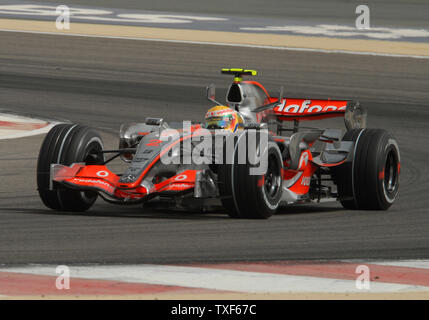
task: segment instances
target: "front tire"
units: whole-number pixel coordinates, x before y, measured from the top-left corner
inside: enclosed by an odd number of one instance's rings
[[[51,164],[59,163],[65,165],[71,165],[72,163],[99,164],[103,163],[104,159],[103,154],[94,155],[94,153],[103,149],[103,143],[101,138],[97,132],[90,128],[85,126],[69,124],[60,124],[53,127],[46,136],[42,144],[39,154],[37,166],[37,182],[38,190],[41,200],[47,207],[55,210],[68,211],[84,211],[90,208],[97,199],[97,193],[90,191],[82,191],[74,190],[53,182],[53,190],[49,190],[50,184],[50,170]]]
[[[266,173],[259,175],[250,175],[249,171],[253,166],[246,162],[246,164],[238,164],[238,154],[233,155],[235,160],[233,164],[223,164],[218,166],[218,173],[219,189],[222,203],[224,207],[228,212],[229,216],[233,218],[260,219],[267,219],[275,213],[279,206],[282,195],[282,179],[281,175],[282,161],[280,150],[276,143],[269,141],[265,151],[268,160]]]
[[[399,187],[400,159],[400,154],[398,144],[396,140],[391,134],[384,130],[378,129],[355,129],[347,132],[343,139],[345,141],[351,141],[355,142],[353,161],[343,165],[337,170],[336,175],[339,197],[344,208],[351,209],[386,210],[393,204],[397,196]]]

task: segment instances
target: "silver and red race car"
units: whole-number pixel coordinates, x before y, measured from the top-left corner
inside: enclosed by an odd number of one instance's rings
[[[274,214],[280,206],[296,203],[320,202],[323,198],[338,200],[347,209],[385,210],[391,206],[398,194],[400,167],[400,155],[397,140],[384,129],[366,129],[366,110],[357,102],[341,100],[324,100],[285,98],[281,89],[279,97],[271,97],[261,83],[243,80],[243,76],[256,76],[257,71],[241,69],[222,69],[222,73],[233,75],[235,79],[229,88],[224,107],[216,101],[214,85],[207,86],[207,98],[216,105],[208,111],[204,122],[196,123],[169,124],[160,118],[146,118],[143,123],[122,124],[119,135],[119,149],[105,150],[99,134],[91,128],[76,124],[59,124],[52,128],[43,141],[37,163],[37,183],[40,196],[44,204],[51,209],[66,211],[82,211],[90,209],[99,195],[108,202],[119,204],[145,203],[143,207],[158,203],[168,203],[175,207],[203,210],[220,204],[232,218],[267,218]],[[343,116],[347,130],[300,127],[300,122]],[[115,173],[108,168],[108,163],[119,157],[129,165],[123,173]],[[105,154],[112,154],[106,160]]]

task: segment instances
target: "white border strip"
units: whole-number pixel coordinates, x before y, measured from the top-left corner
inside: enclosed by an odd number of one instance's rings
[[[397,261],[388,261],[378,262],[380,261],[367,262],[370,264],[385,266],[404,267],[411,268],[424,269],[428,269],[429,271],[429,260],[399,260]]]
[[[24,132],[14,133],[3,135],[0,134],[0,140],[12,139],[25,137],[43,134],[48,132],[52,127],[59,123],[60,122],[52,122],[45,126],[45,127],[37,129]]]
[[[29,130],[7,130],[9,128],[0,126],[3,132],[0,132],[0,140],[12,139],[25,137],[37,135],[46,133],[54,126],[62,122],[55,121],[51,121],[35,117],[16,114],[14,113],[8,113],[0,112],[0,118],[4,118],[6,122],[7,121],[26,124],[32,121],[40,121],[41,124],[46,123],[45,126],[37,129]]]
[[[48,32],[36,31],[20,30],[0,29],[0,31],[7,32],[54,35],[61,35],[78,37],[99,38],[146,41],[173,43],[193,44],[204,45],[225,46],[250,48],[269,49],[278,50],[325,53],[348,54],[359,55],[404,58],[429,59],[429,55],[427,56],[415,55],[395,54],[359,51],[335,50],[304,48],[295,47],[277,46],[242,44],[228,43],[185,40],[175,40],[167,39],[147,38],[127,37],[113,36],[80,34],[70,33]]]
[[[429,287],[415,285],[377,282],[371,282],[370,289],[363,290],[357,289],[355,280],[334,279],[310,276],[301,276],[220,269],[197,267],[158,265],[110,265],[105,266],[70,266],[71,287],[73,283],[73,278],[117,281],[131,283],[139,283],[185,287],[237,292],[256,293],[321,292],[329,293],[364,292],[407,292],[412,291],[427,292]],[[4,268],[0,269],[0,272],[11,272],[38,275],[57,276],[55,266],[44,265],[40,266],[35,266]]]

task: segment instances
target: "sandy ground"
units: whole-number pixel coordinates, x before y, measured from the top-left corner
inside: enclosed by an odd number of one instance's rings
[[[8,30],[42,32],[51,33],[114,37],[169,40],[178,41],[189,41],[209,43],[220,43],[283,47],[343,51],[364,52],[407,55],[425,56],[429,56],[429,44],[425,43],[353,39],[340,39],[324,37],[309,37],[285,35],[250,33],[243,33],[212,31],[188,30],[165,28],[156,28],[114,25],[107,25],[80,23],[72,22],[70,30],[57,30],[54,22],[11,19],[0,19],[0,30]]]

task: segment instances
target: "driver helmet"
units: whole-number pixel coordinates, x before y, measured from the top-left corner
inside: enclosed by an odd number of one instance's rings
[[[234,132],[238,130],[243,128],[243,119],[241,115],[236,111],[226,106],[217,106],[210,108],[207,112],[205,116],[205,129],[220,129],[225,131]]]

